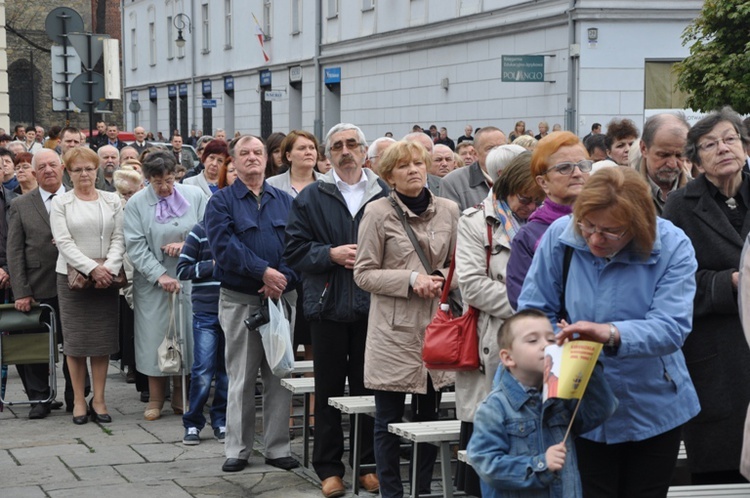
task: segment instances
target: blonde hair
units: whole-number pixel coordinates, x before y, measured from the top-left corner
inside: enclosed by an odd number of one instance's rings
[[[421,158],[424,163],[427,170],[430,168],[432,161],[431,155],[424,146],[417,142],[409,142],[401,140],[392,144],[386,149],[382,155],[378,166],[380,176],[387,182],[393,170],[400,161],[410,161],[415,155]]]

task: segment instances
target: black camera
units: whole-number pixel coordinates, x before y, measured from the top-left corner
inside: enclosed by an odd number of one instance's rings
[[[268,307],[265,299],[262,303],[260,308],[253,314],[244,320],[244,323],[249,330],[255,330],[259,328],[259,327],[268,323],[270,319]]]

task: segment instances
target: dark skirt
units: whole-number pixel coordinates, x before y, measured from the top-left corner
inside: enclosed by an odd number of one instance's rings
[[[57,273],[57,285],[58,297],[64,342],[64,354],[73,357],[107,356],[119,352],[119,314],[118,291],[114,289],[91,289],[83,291],[71,291],[68,286],[67,276]]]

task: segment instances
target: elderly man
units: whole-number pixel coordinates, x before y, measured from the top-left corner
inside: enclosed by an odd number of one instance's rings
[[[207,237],[215,259],[214,278],[221,283],[219,303],[219,320],[226,336],[226,370],[229,377],[225,448],[226,460],[222,468],[226,473],[244,470],[253,451],[256,415],[255,400],[255,381],[260,370],[263,386],[263,433],[266,463],[285,470],[296,468],[299,464],[291,455],[288,426],[291,392],[281,386],[279,377],[274,376],[266,360],[261,337],[257,330],[248,330],[244,321],[268,305],[264,299],[283,299],[286,308],[295,307],[297,276],[282,258],[284,226],[292,203],[291,196],[269,185],[264,178],[267,156],[264,143],[256,137],[247,135],[234,140],[229,149],[238,178],[232,185],[215,193],[206,208],[205,221]]]
[[[467,124],[465,127],[464,131],[464,135],[460,136],[457,140],[457,144],[461,144],[462,142],[467,141],[473,142],[474,138],[472,135],[473,130],[472,126]],[[457,149],[456,152],[458,152]]]
[[[146,141],[146,131],[143,127],[139,126],[133,130],[135,140],[130,146],[136,150],[138,155],[139,155],[145,150],[152,146],[151,142]]]
[[[375,174],[379,176],[379,170],[378,166],[379,160],[385,150],[393,143],[395,143],[394,139],[387,137],[380,137],[371,143],[367,151],[367,158],[365,162],[365,168],[371,169]]]
[[[100,162],[100,169],[102,170],[104,178],[104,190],[110,192],[116,192],[113,176],[115,170],[119,168],[120,155],[118,149],[110,145],[106,145],[99,148],[97,152]]]
[[[43,149],[32,157],[32,165],[36,173],[38,187],[27,194],[17,198],[11,204],[8,215],[8,235],[7,244],[10,281],[15,299],[15,308],[20,311],[29,312],[32,302],[47,303],[57,310],[57,292],[55,267],[59,251],[54,244],[50,227],[49,212],[53,196],[63,194],[66,190],[62,184],[63,168],[59,157],[56,152],[50,149]],[[49,398],[50,394],[48,383],[48,364],[21,365],[17,367],[29,400],[44,400]],[[50,403],[42,403],[33,405],[29,415],[32,420],[46,417],[50,411]],[[66,362],[63,368],[66,380],[65,397],[67,404],[67,411],[72,412],[73,406],[73,394]]]
[[[478,160],[469,167],[459,168],[444,177],[441,186],[442,196],[452,200],[457,203],[462,211],[483,201],[488,194],[493,182],[487,175],[486,157],[493,148],[508,143],[502,131],[495,127],[487,126],[480,129],[475,136],[474,145]]]
[[[132,159],[137,160],[139,159],[139,154],[137,150],[132,146],[127,146],[119,151],[119,166],[123,165],[127,161]]]
[[[226,131],[220,128],[216,130],[214,137],[214,138],[218,140],[222,140],[226,142]]]
[[[341,460],[344,450],[341,412],[328,404],[329,397],[343,396],[348,376],[350,395],[371,394],[364,386],[364,357],[370,296],[354,284],[353,269],[357,248],[358,228],[367,204],[388,194],[388,187],[370,169],[363,169],[366,151],[366,139],[362,131],[354,124],[340,123],[333,127],[326,136],[325,150],[333,168],[316,183],[304,189],[294,200],[287,227],[285,257],[289,264],[302,275],[304,291],[304,313],[310,324],[314,363],[325,367],[315,369],[315,436],[313,454],[313,466],[322,483],[322,492],[325,497],[342,496],[346,491],[342,480],[345,470]],[[373,419],[366,417],[362,423],[361,464],[374,464],[373,441]],[[360,471],[359,484],[369,492],[377,492],[380,484],[372,469]]]
[[[403,139],[404,141],[420,143],[428,152],[431,157],[434,149],[434,145],[428,134],[416,132],[418,133],[413,132],[406,135]],[[427,176],[427,186],[431,193],[436,196],[441,196],[441,187],[442,179],[428,171]]]
[[[641,156],[641,172],[647,180],[651,188],[652,195],[657,211],[657,215],[661,214],[669,194],[685,185],[689,179],[684,162],[684,149],[687,142],[687,134],[690,128],[684,116],[680,114],[661,113],[652,116],[645,122],[640,144]]]
[[[432,175],[442,178],[455,169],[456,165],[453,151],[448,146],[441,144],[435,144],[432,154],[432,164],[428,171]]]

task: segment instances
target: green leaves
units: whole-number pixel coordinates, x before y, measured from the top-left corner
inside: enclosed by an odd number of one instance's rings
[[[740,114],[750,113],[750,31],[748,21],[750,14],[750,1],[730,0],[706,0],[702,12],[685,30],[682,35],[683,45],[690,45],[690,55],[683,61],[675,65],[678,76],[677,85],[680,90],[688,93],[687,105],[693,109],[707,112],[730,104]]]

